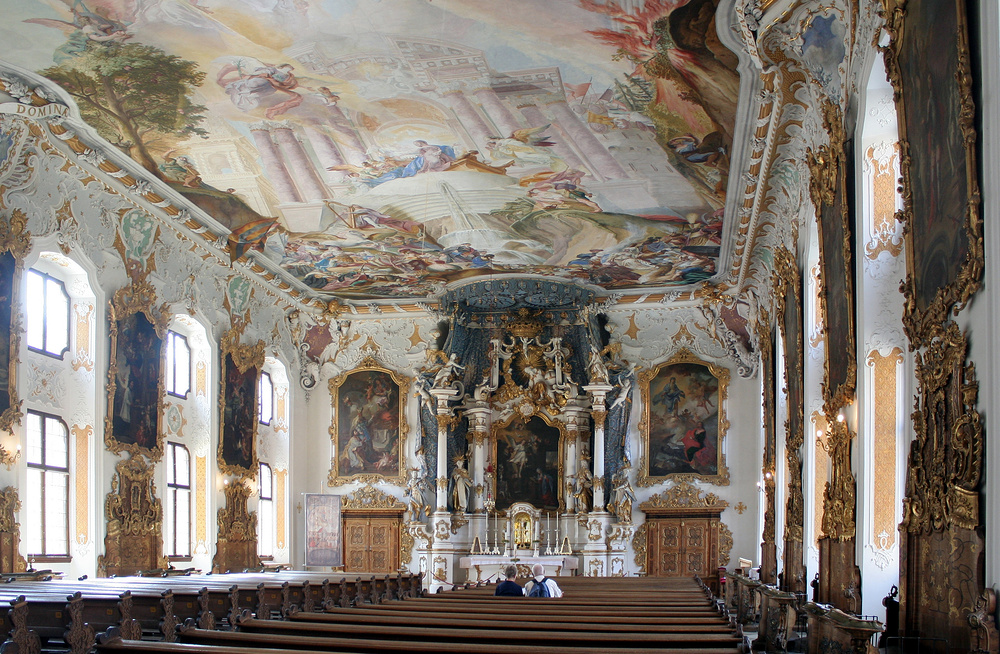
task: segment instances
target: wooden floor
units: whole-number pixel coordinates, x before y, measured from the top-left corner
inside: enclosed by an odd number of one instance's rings
[[[73,654],[122,652],[224,654],[253,650],[273,654],[312,652],[364,653],[387,652],[430,652],[554,654],[558,652],[615,654],[621,652],[732,654],[748,650],[746,640],[725,609],[697,579],[601,578],[557,577],[564,594],[563,598],[495,598],[493,584],[462,588],[431,595],[419,593],[420,578],[413,575],[334,575],[285,571],[277,573],[178,576],[166,578],[132,577],[87,580],[13,581],[0,587],[0,615],[9,641],[17,644],[17,654],[31,654],[62,649]]]

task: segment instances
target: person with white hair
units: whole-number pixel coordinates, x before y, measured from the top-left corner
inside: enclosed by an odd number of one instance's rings
[[[544,575],[544,565],[537,563],[532,566],[533,578],[526,583],[524,588],[526,597],[558,598],[564,596],[556,581]]]

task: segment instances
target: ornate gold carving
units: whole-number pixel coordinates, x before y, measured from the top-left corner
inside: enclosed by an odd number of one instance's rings
[[[945,529],[953,525],[973,530],[979,525],[978,488],[982,472],[983,442],[982,419],[976,408],[978,389],[974,363],[965,364],[968,340],[955,323],[950,322],[939,330],[925,352],[916,354],[916,375],[918,382],[918,397],[912,418],[916,437],[911,444],[906,494],[902,527],[911,533]]]
[[[451,520],[450,530],[452,535],[456,535],[460,529],[469,523],[469,520],[461,515],[452,515]]]
[[[344,498],[342,506],[343,509],[394,509],[405,510],[406,506],[395,497],[384,492],[374,486],[368,485],[360,488]]]
[[[401,567],[407,567],[412,561],[413,548],[415,543],[415,539],[408,529],[402,529],[400,535],[400,563]]]
[[[656,508],[677,508],[710,507],[724,509],[730,504],[713,493],[709,493],[702,497],[702,491],[697,487],[682,480],[662,493],[653,495],[647,500],[639,505],[640,510],[644,510]]]
[[[941,12],[958,11],[956,38],[957,69],[953,72],[958,88],[958,124],[965,153],[964,170],[948,170],[953,175],[965,174],[965,196],[964,227],[968,248],[954,281],[939,289],[927,307],[919,307],[914,280],[916,274],[914,256],[907,256],[907,277],[900,289],[904,295],[903,327],[910,341],[910,349],[928,346],[951,312],[957,314],[980,288],[984,266],[983,224],[980,209],[980,191],[978,183],[976,116],[970,58],[969,29],[963,1],[942,2]],[[906,99],[908,91],[903,85],[899,57],[902,47],[907,9],[905,0],[883,0],[886,10],[885,29],[889,36],[889,44],[882,49],[888,79],[894,88],[899,132],[901,187],[903,209],[896,214],[903,224],[907,252],[914,253],[914,236],[913,232],[914,208],[910,163],[911,159],[907,122]],[[924,102],[926,98],[915,98],[913,102]],[[955,184],[942,178],[941,183]],[[945,139],[950,135],[944,134],[939,137]],[[948,243],[949,251],[955,243]],[[951,53],[941,53],[949,58]]]
[[[853,435],[845,421],[835,420],[829,421],[830,427],[828,431],[828,450],[830,454],[832,469],[831,478],[824,489],[822,528],[825,537],[838,541],[846,541],[855,537],[856,529],[855,515],[856,507],[856,480],[851,468],[850,452]]]
[[[719,524],[719,565],[723,567],[728,566],[731,559],[731,551],[734,544],[733,535],[731,531],[727,525],[720,521]]]
[[[353,482],[372,483],[381,481],[404,486],[406,471],[405,455],[408,430],[406,418],[406,402],[409,392],[411,379],[385,367],[373,355],[368,355],[356,367],[333,378],[328,383],[334,416],[329,429],[334,451],[328,476],[328,485],[332,487]],[[343,476],[339,474],[338,459],[341,455],[338,435],[340,387],[354,374],[373,371],[387,374],[398,387],[398,411],[397,415],[398,427],[398,442],[396,448],[398,452],[397,475],[390,477],[382,474],[364,473]]]
[[[108,401],[105,419],[105,447],[112,453],[127,452],[134,458],[140,455],[146,456],[153,462],[159,461],[163,453],[163,427],[165,383],[162,364],[163,358],[164,338],[169,320],[169,310],[166,303],[155,309],[156,291],[149,280],[135,278],[130,285],[116,291],[110,303],[109,310],[110,356],[107,390]],[[127,366],[128,362],[118,362],[119,327],[127,318],[138,313],[144,314],[161,340],[161,350],[155,360],[157,369],[156,424],[155,444],[151,447],[145,447],[135,443],[125,443],[118,439],[114,432],[115,398],[119,377],[119,364]]]
[[[734,508],[739,515],[741,515],[747,510],[748,506],[741,501],[736,504]]]
[[[10,252],[19,263],[23,262],[31,247],[31,234],[27,227],[27,216],[21,209],[13,209],[6,221],[0,221],[0,252]]]
[[[217,516],[218,529],[217,552],[213,560],[213,570],[219,571],[247,569],[260,566],[260,560],[257,554],[257,514],[248,512],[247,503],[252,491],[245,480],[241,479],[224,485],[225,506],[218,509]]]
[[[558,430],[559,434],[557,479],[563,479],[564,473],[565,450],[567,439],[571,438],[565,423],[559,420],[550,419],[545,412],[533,414],[541,419],[545,424]],[[509,414],[504,418],[491,424],[490,441],[492,451],[489,461],[497,462],[497,444],[503,437],[502,431],[506,428],[516,419],[522,419],[525,423],[530,419],[517,413]],[[565,485],[556,483],[559,507],[564,507],[566,498],[573,494],[574,486],[572,480],[565,480]],[[493,474],[485,481],[492,486],[491,491],[492,497],[497,497],[497,475]]]
[[[635,532],[632,543],[634,555],[634,561],[638,573],[645,573],[647,561],[647,545],[648,523],[644,521]]]
[[[607,416],[607,412],[603,410],[592,410],[591,414],[594,421],[595,429],[604,429],[605,421]]]
[[[636,483],[642,487],[653,486],[670,480],[684,482],[697,480],[721,486],[729,486],[730,477],[724,453],[724,442],[730,425],[726,411],[730,373],[728,369],[700,359],[687,349],[683,348],[668,360],[650,369],[637,373],[644,409],[639,425],[639,431],[642,436],[644,450],[641,456]],[[664,476],[650,476],[649,471],[649,451],[650,445],[649,436],[652,422],[650,416],[652,400],[650,396],[650,383],[664,367],[680,363],[695,363],[706,367],[718,382],[717,466],[717,475],[703,475],[695,473],[677,473]]]
[[[788,418],[785,423],[785,451],[788,474],[785,525],[785,541],[802,542],[804,522],[804,496],[802,484],[802,471],[803,463],[801,449],[804,443],[804,419],[800,396],[788,398]],[[799,309],[802,305],[800,295],[801,280],[797,264],[791,252],[781,246],[775,253],[774,276],[775,311],[778,316],[785,316],[789,302],[795,312],[796,323],[801,325]],[[784,375],[786,392],[792,395],[802,394],[803,386],[803,368],[804,350],[801,333],[792,334],[786,333],[788,319],[781,317],[778,321],[786,353]],[[775,461],[765,462],[766,473],[775,474]],[[769,498],[773,498],[774,482],[768,479]],[[770,527],[773,534],[773,515]],[[770,337],[766,344],[770,350]],[[766,515],[764,524],[769,524]]]
[[[10,325],[0,325],[0,337],[8,339],[8,355],[7,388],[0,391],[7,394],[9,399],[9,406],[0,416],[0,431],[13,432],[13,424],[20,424],[22,415],[21,409],[22,403],[17,394],[17,375],[19,360],[21,328],[18,307],[20,303],[19,296],[20,281],[24,258],[30,249],[31,236],[27,228],[27,218],[23,211],[16,209],[11,212],[7,221],[0,220],[0,257],[8,252],[13,259],[13,269],[11,273],[11,297],[0,297],[0,301],[8,303],[11,308]],[[1,335],[6,329],[6,336]]]
[[[257,476],[259,464],[257,449],[258,421],[255,415],[250,422],[252,426],[250,466],[246,467],[228,462],[224,459],[225,422],[227,398],[232,389],[228,389],[225,377],[226,373],[227,358],[231,358],[240,373],[247,373],[251,368],[255,369],[257,379],[264,363],[265,348],[262,340],[252,345],[240,344],[242,327],[233,327],[225,332],[220,340],[221,370],[222,378],[219,385],[219,434],[217,450],[217,461],[220,472],[227,475],[234,475],[253,479]],[[250,402],[244,404],[249,410],[256,411],[258,386],[255,381],[254,388],[254,396]]]
[[[27,568],[27,564],[23,556],[19,555],[20,535],[20,526],[15,517],[15,513],[21,511],[21,505],[16,487],[7,486],[0,493],[0,532],[4,537],[0,539],[0,572],[8,573],[15,572],[24,572]]]
[[[162,554],[162,507],[153,482],[154,468],[140,456],[118,461],[111,483],[111,492],[106,496],[105,507],[107,530],[105,541],[105,553],[98,558],[98,570],[100,576],[119,575],[130,575],[143,570],[168,567],[167,559]]]

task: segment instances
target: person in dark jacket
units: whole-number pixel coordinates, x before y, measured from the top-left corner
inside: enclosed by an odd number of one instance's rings
[[[506,580],[497,585],[495,596],[523,596],[523,589],[515,580],[517,576],[517,569],[515,565],[510,565],[505,568],[504,572]]]

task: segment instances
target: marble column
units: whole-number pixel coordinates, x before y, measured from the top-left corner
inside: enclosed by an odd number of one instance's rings
[[[628,177],[626,172],[618,162],[610,153],[601,141],[596,137],[562,99],[546,105],[560,126],[565,129],[581,152],[594,166],[599,174],[608,179],[624,179]]]
[[[593,491],[593,511],[598,512],[605,512],[605,491],[604,487],[605,467],[605,436],[606,400],[607,394],[613,387],[607,384],[594,384],[583,387],[592,398],[591,413],[594,423],[594,438],[593,467],[594,486]]]
[[[529,127],[540,127],[545,125],[552,124],[550,129],[557,132],[552,149],[571,169],[583,170],[595,174],[594,167],[586,164],[580,159],[570,146],[571,138],[558,124],[553,124],[552,120],[548,117],[534,104],[519,106],[522,114],[526,117]],[[598,179],[603,182],[603,177]]]
[[[275,188],[279,201],[283,203],[294,202],[302,202],[302,198],[299,194],[292,179],[272,138],[268,125],[261,123],[257,123],[250,126],[251,133],[269,180]]]
[[[321,176],[329,180],[333,175],[338,174],[337,171],[328,171],[331,167],[344,165],[346,161],[338,149],[336,144],[330,136],[325,132],[321,126],[313,125],[306,128],[306,134],[312,144],[320,163],[324,170]],[[337,176],[342,176],[342,172]]]
[[[485,444],[488,437],[488,423],[491,410],[485,401],[476,403],[483,405],[467,409],[466,413],[470,426],[470,436],[473,440],[473,461],[469,463],[471,470],[475,492],[470,503],[472,512],[479,513],[484,509],[485,491],[485,482],[484,475],[486,462],[485,458]]]
[[[472,138],[477,146],[481,149],[485,148],[487,142],[493,135],[492,130],[479,114],[474,106],[462,90],[454,90],[443,93],[443,97],[458,117],[462,125]]]
[[[338,105],[331,105],[327,109],[331,115],[328,125],[337,135],[336,141],[340,144],[348,161],[353,164],[360,165],[365,159],[367,150],[356,131],[352,126],[352,122]]]
[[[307,155],[302,145],[292,130],[290,126],[282,124],[272,130],[279,149],[296,183],[303,191],[306,201],[322,200],[329,195]]]
[[[458,390],[450,388],[433,388],[429,391],[436,400],[436,415],[438,426],[438,440],[436,468],[437,472],[436,485],[436,513],[446,513],[448,509],[448,499],[447,495],[448,481],[447,458],[447,440],[449,428],[453,417],[449,402],[458,396]]]
[[[515,131],[522,128],[515,117],[507,108],[491,86],[482,86],[473,90],[473,95],[479,100],[485,112],[493,121],[500,133],[493,135],[500,137],[509,137]]]

